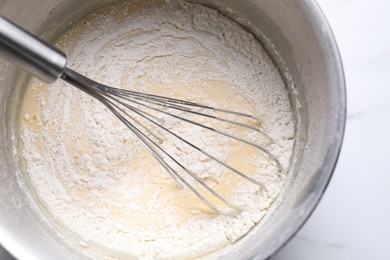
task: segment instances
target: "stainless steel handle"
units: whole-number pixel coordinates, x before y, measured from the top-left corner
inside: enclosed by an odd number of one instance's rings
[[[67,60],[65,54],[51,46],[0,15],[0,56],[17,65],[26,70],[47,83],[51,83],[60,77],[65,69]]]

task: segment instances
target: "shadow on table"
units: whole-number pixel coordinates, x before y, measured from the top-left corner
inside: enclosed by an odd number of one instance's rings
[[[5,249],[0,246],[0,260],[15,260],[15,258],[10,255]]]

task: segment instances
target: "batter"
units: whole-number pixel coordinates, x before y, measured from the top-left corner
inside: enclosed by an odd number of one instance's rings
[[[204,256],[221,249],[228,250],[228,246],[249,232],[263,217],[283,186],[285,175],[288,169],[294,140],[294,127],[288,93],[277,69],[254,37],[234,22],[205,7],[178,1],[141,1],[131,7],[125,2],[97,11],[77,22],[57,41],[56,47],[68,54],[68,67],[106,85],[200,102],[205,104],[253,114],[264,119],[260,126],[273,138],[274,144],[259,136],[254,135],[235,129],[231,130],[265,146],[278,158],[283,169],[280,173],[275,165],[257,150],[171,119],[167,117],[161,118],[165,124],[201,147],[264,184],[264,189],[239,177],[189,149],[168,144],[164,148],[175,154],[181,154],[185,165],[189,167],[221,194],[243,210],[223,215],[215,214],[187,189],[180,189],[131,131],[127,128],[100,103],[81,91],[61,81],[47,85],[33,78],[26,92],[21,114],[21,153],[25,166],[25,174],[44,213],[43,217],[56,226],[59,232],[78,244],[78,250],[93,258],[114,259],[144,258],[149,259],[186,259]],[[218,207],[224,207],[214,201]]]

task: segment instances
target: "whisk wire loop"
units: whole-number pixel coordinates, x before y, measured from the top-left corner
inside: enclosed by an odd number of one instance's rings
[[[244,113],[211,107],[193,102],[138,92],[134,91],[114,88],[101,84],[83,76],[76,72],[66,68],[62,75],[62,79],[92,96],[104,104],[124,125],[130,129],[147,148],[162,167],[180,187],[184,186],[188,188],[204,203],[211,209],[218,214],[222,214],[222,212],[176,170],[177,167],[188,174],[195,182],[199,184],[213,196],[218,199],[231,209],[240,210],[239,208],[212,188],[194,172],[182,164],[182,163],[158,144],[164,141],[146,125],[138,120],[142,119],[157,127],[188,146],[214,161],[225,168],[237,174],[243,178],[257,185],[262,189],[266,188],[261,182],[251,177],[179,135],[158,122],[158,117],[146,111],[135,106],[136,105],[168,116],[184,122],[189,123],[251,146],[259,150],[269,158],[281,172],[282,168],[280,162],[269,150],[255,143],[240,137],[215,128],[189,119],[171,112],[166,111],[160,108],[165,108],[200,116],[238,126],[255,131],[271,142],[274,142],[269,135],[255,127],[250,125],[215,115],[215,112],[225,113],[235,116],[247,118],[261,122],[259,118]],[[193,110],[189,107],[211,111],[213,114]]]

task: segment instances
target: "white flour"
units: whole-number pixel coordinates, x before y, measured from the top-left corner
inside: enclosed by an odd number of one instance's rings
[[[276,141],[273,145],[256,135],[246,133],[247,137],[264,145],[279,159],[284,169],[284,173],[278,173],[277,168],[260,153],[192,126],[176,122],[167,116],[163,118],[166,125],[225,161],[237,164],[265,185],[266,190],[225,171],[218,165],[183,146],[177,145],[184,150],[183,162],[203,178],[212,177],[220,183],[210,182],[220,192],[244,210],[237,215],[223,215],[209,214],[207,210],[188,189],[180,190],[130,131],[99,103],[77,89],[60,81],[48,86],[34,79],[27,93],[23,108],[22,139],[24,145],[22,155],[26,162],[26,173],[39,201],[58,226],[96,256],[128,259],[132,256],[152,259],[192,258],[205,255],[225,247],[244,235],[264,216],[283,185],[292,152],[294,133],[292,114],[287,92],[277,69],[254,37],[232,21],[205,7],[173,1],[148,7],[149,1],[142,1],[138,9],[129,9],[124,3],[91,15],[76,25],[59,40],[58,45],[68,55],[69,67],[107,85],[134,89],[202,102],[207,104],[254,114],[263,118],[265,131]],[[182,154],[168,141],[165,148],[174,154]]]

